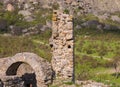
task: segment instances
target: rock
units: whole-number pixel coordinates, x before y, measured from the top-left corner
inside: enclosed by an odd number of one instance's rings
[[[21,35],[22,33],[22,27],[18,26],[10,26],[10,33],[13,35]]]
[[[96,26],[97,30],[98,30],[102,32],[103,32],[103,30],[104,26],[100,24],[98,26],[97,24],[97,28]]]
[[[8,37],[12,36],[12,35],[8,33],[4,33],[3,36]]]
[[[17,13],[23,15],[25,20],[28,22],[30,22],[34,20],[32,16],[32,13],[30,11],[26,10],[21,10]]]
[[[106,20],[107,19],[110,17],[110,14],[106,13],[102,15],[95,14],[95,16],[96,16],[100,19]]]
[[[110,30],[111,26],[107,24],[106,23],[103,29],[106,30]]]
[[[0,19],[0,31],[4,31],[7,32],[7,21],[5,20]]]
[[[49,27],[45,25],[43,25],[43,27],[39,30],[44,31],[46,30],[49,29]]]
[[[111,19],[114,21],[116,21],[120,23],[120,17],[116,16],[118,15],[114,15],[110,17],[112,18]]]
[[[15,9],[13,5],[9,3],[8,5],[7,3],[7,7],[6,10],[12,12],[15,10]]]
[[[24,9],[28,9],[32,6],[30,4],[26,3],[24,5]]]
[[[46,26],[49,26],[47,27],[52,28],[52,21],[46,21]]]
[[[88,80],[89,81],[78,81],[77,79],[76,84],[81,85],[81,87],[111,87],[107,85],[105,85],[102,83],[100,83]]]
[[[104,28],[102,29],[107,30],[118,30],[120,28],[117,26],[112,25],[108,24],[105,24]]]
[[[32,15],[32,13],[30,11],[26,10],[21,10],[17,13],[23,15],[24,17]]]
[[[95,20],[90,20],[82,24],[81,25],[85,27],[95,27],[100,24],[99,21]]]
[[[80,29],[83,28],[79,25],[78,25],[74,28],[76,29]]]
[[[30,22],[34,20],[35,19],[31,16],[27,16],[23,18],[28,22]]]

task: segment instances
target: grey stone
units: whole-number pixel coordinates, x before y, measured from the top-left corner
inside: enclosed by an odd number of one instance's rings
[[[24,17],[32,15],[32,13],[30,11],[26,10],[21,10],[17,13],[23,15]]]
[[[116,21],[120,23],[120,17],[119,17],[116,15],[112,16],[111,15],[111,19],[114,21]]]
[[[46,21],[46,25],[50,28],[52,28],[52,21]]]
[[[83,28],[79,25],[78,25],[74,28],[76,29],[80,29]]]
[[[34,18],[30,16],[25,16],[24,19],[28,22],[30,22],[34,20]]]
[[[95,27],[100,24],[99,21],[95,20],[90,20],[86,22],[85,21],[82,25],[81,23],[81,26],[88,27]]]
[[[22,27],[18,26],[10,26],[10,33],[13,35],[21,35],[22,33]]]
[[[105,24],[104,29],[106,30],[110,30],[111,28],[111,26],[107,24]]]

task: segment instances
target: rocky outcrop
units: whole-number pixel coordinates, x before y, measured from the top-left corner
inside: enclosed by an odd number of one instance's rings
[[[80,10],[84,10],[86,12],[115,12],[120,11],[120,1],[118,0],[113,0],[115,1],[111,0],[4,0],[3,3],[12,3],[17,4],[19,8],[24,7],[24,9],[30,8],[32,5],[32,4],[36,5],[34,4],[39,4],[40,7],[47,8],[52,8],[53,4],[58,3],[61,9],[64,9],[69,7],[69,9],[73,8],[77,9],[75,8],[79,8]]]
[[[66,4],[65,4],[61,4],[64,5],[63,7],[65,7],[65,5],[67,6],[67,5],[71,6],[70,10],[72,7],[75,11],[77,9],[81,10],[82,13],[99,13],[103,12],[107,13],[105,12],[111,13],[120,11],[120,4],[119,6],[120,2],[119,0],[113,0],[115,1],[111,0],[71,0],[73,1],[69,0],[64,0]]]
[[[119,6],[120,2],[119,0],[113,0],[115,1],[111,0],[81,0],[84,2],[82,3],[88,4],[91,8],[92,12],[96,12],[94,11],[98,12],[102,12],[100,11],[104,12],[108,12],[112,13],[115,12],[120,11],[120,4]]]

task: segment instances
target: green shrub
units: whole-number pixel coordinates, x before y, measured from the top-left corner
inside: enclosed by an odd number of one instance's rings
[[[9,25],[13,25],[18,22],[21,22],[23,18],[22,15],[18,15],[16,12],[12,12],[6,11],[7,12],[3,13],[3,19],[7,20],[8,24]]]
[[[69,10],[67,9],[65,9],[64,12],[65,14],[69,14]]]

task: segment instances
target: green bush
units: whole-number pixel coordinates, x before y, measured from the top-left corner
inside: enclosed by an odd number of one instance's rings
[[[69,10],[67,9],[65,9],[64,12],[65,14],[69,14]]]
[[[1,18],[7,21],[8,25],[13,25],[18,22],[22,22],[23,18],[22,15],[18,15],[16,12],[12,12],[6,11],[7,12],[3,13],[3,16]]]

